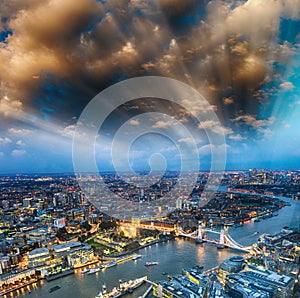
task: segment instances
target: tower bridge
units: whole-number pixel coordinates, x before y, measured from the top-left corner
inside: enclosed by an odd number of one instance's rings
[[[200,224],[198,227],[198,231],[196,231],[192,233],[185,233],[181,230],[177,230],[177,234],[181,236],[187,237],[193,239],[198,243],[201,243],[206,242],[215,244],[218,248],[223,248],[225,247],[242,251],[246,252],[250,252],[251,246],[244,246],[240,244],[231,237],[228,232],[228,228],[226,225],[221,231],[217,231],[210,228],[205,228]],[[220,235],[219,240],[213,239],[206,237],[203,235],[208,233],[216,234]]]

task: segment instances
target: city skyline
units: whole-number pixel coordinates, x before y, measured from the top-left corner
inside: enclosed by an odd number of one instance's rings
[[[167,170],[178,170],[180,166],[180,155],[176,143],[188,146],[194,142],[200,162],[199,170],[206,171],[210,169],[210,150],[226,150],[226,169],[231,170],[254,168],[279,169],[299,169],[300,163],[299,139],[300,111],[299,82],[299,43],[300,1],[183,1],[174,0],[144,1],[102,1],[84,0],[79,2],[51,0],[40,3],[34,0],[25,2],[17,0],[1,3],[0,44],[0,173],[57,173],[73,171],[72,154],[72,142],[77,122],[85,106],[100,92],[118,82],[139,76],[161,76],[178,80],[187,84],[198,91],[209,104],[216,114],[221,126],[211,119],[197,123],[190,113],[203,108],[200,103],[192,109],[171,104],[161,99],[137,99],[114,110],[104,123],[101,142],[96,142],[97,161],[107,171],[115,170],[110,158],[111,146],[114,136],[125,122],[132,133],[138,128],[148,128],[151,132],[135,140],[132,144],[129,155],[131,166],[136,170],[149,170],[149,159],[157,153],[162,153],[167,163]],[[219,148],[213,146],[207,136],[207,132],[217,136],[223,133],[226,142]],[[174,130],[173,139],[152,133],[153,128],[168,132]],[[192,133],[188,137],[186,131],[177,129],[179,123]],[[143,117],[155,111],[160,114]]]
[[[267,298],[271,295],[286,298],[299,297],[299,254],[300,250],[299,205],[299,171],[270,171],[253,170],[244,172],[226,173],[224,183],[220,189],[204,207],[199,205],[199,195],[206,182],[207,173],[200,176],[193,192],[188,198],[176,200],[176,208],[163,216],[122,218],[112,217],[111,210],[104,208],[104,213],[88,200],[89,195],[83,193],[74,175],[17,175],[0,177],[1,188],[0,291],[3,296],[43,297],[57,290],[57,297],[115,297],[126,293],[133,280],[139,281],[141,277],[146,278],[153,287],[128,290],[129,294],[141,291],[156,297],[162,297],[161,290],[166,297],[173,297],[173,293],[187,298],[191,292],[196,297],[219,297],[235,297],[236,292],[247,293],[247,297]],[[138,201],[142,204],[154,200],[174,185],[174,175],[165,178],[157,187],[140,190],[132,187],[114,175],[106,174],[105,178],[113,189],[123,195],[126,202]],[[88,181],[96,181],[95,177],[81,177]],[[90,194],[94,192],[93,184],[90,184]],[[108,203],[112,202],[110,193]]]

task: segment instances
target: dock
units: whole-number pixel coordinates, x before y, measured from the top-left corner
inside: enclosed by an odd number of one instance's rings
[[[74,270],[72,269],[67,269],[69,270],[62,271],[58,273],[49,275],[45,277],[48,282],[53,280],[58,279],[65,276],[72,274],[74,274]]]

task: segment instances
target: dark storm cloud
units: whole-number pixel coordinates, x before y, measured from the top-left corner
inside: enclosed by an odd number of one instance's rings
[[[1,5],[2,29],[13,32],[0,46],[0,73],[1,85],[0,110],[6,117],[13,116],[26,109],[36,109],[41,113],[64,114],[68,109],[70,114],[78,114],[91,97],[110,84],[126,78],[142,75],[161,75],[175,78],[190,84],[199,90],[215,107],[225,126],[233,125],[236,129],[236,120],[240,116],[263,120],[268,120],[271,115],[264,115],[264,119],[259,118],[260,107],[276,86],[273,83],[272,90],[265,90],[269,83],[275,81],[282,85],[282,73],[274,65],[287,65],[297,50],[297,45],[279,40],[281,18],[299,19],[300,1],[296,0],[280,1],[271,0],[242,2],[236,1],[191,1],[169,0],[147,1],[138,0],[97,2],[90,0],[75,1],[67,0],[28,1],[4,0]],[[243,127],[254,128],[243,118]]]

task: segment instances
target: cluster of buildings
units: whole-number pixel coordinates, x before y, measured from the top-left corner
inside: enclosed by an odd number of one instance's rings
[[[178,297],[225,298],[235,297],[238,298],[290,298],[294,297],[294,285],[295,279],[291,277],[272,271],[249,265],[245,259],[241,256],[234,256],[224,261],[220,266],[211,272],[202,272],[201,268],[197,267],[189,269],[184,269],[182,275],[170,277],[168,281],[163,281],[155,284],[153,292],[155,297],[162,297],[169,298]]]
[[[27,254],[27,269],[20,269],[1,274],[0,279],[0,291],[4,290],[10,287],[18,286],[21,282],[33,280],[36,280],[41,277],[52,276],[66,270],[77,268],[90,263],[96,260],[94,254],[93,249],[89,245],[78,242],[69,242],[61,244],[57,244],[50,247],[41,247],[33,250]]]
[[[289,298],[300,297],[300,290],[299,286],[300,274],[300,229],[296,227],[294,228],[285,227],[279,233],[272,235],[265,234],[260,237],[259,242],[255,244],[249,255],[241,256],[234,256],[227,259],[217,267],[203,272],[201,265],[193,268],[183,269],[182,275],[173,276],[167,281],[162,281],[154,285],[153,296],[170,298],[177,297],[195,297],[211,298],[215,297],[236,298]]]
[[[227,172],[225,174],[225,178],[222,182],[223,185],[230,185],[232,190],[236,190],[240,191],[257,193],[269,195],[282,196],[289,197],[298,200],[300,197],[300,171],[296,170],[292,171],[291,170],[273,171],[250,169],[249,171]]]
[[[227,226],[237,225],[249,222],[249,221],[266,217],[270,217],[278,215],[278,211],[288,204],[280,199],[260,196],[252,196],[247,194],[231,193],[225,193],[217,192],[211,200],[204,206],[200,208],[198,207],[199,203],[199,197],[192,197],[183,201],[181,207],[169,215],[169,218],[178,222],[185,228],[190,228],[197,225],[197,221],[199,220],[207,226],[215,225],[216,226],[229,225]]]
[[[79,178],[82,184],[86,183],[86,188],[89,188],[90,194],[91,196],[95,196],[99,195],[99,190],[97,184],[100,180],[105,182],[109,187],[112,192],[126,200],[134,202],[149,202],[154,201],[160,198],[170,191],[175,185],[177,181],[178,177],[178,173],[169,173],[162,177],[158,176],[158,177],[153,176],[152,179],[157,183],[151,183],[151,178],[148,178],[150,183],[147,183],[146,176],[128,176],[127,178],[125,173],[123,178],[116,174],[106,174],[100,177],[93,177],[92,181],[96,183],[94,184],[88,185],[90,181],[86,182],[86,178],[87,177],[83,177]],[[140,184],[141,185],[150,185],[143,187],[135,187]]]
[[[76,268],[95,260],[94,252],[91,246],[80,242],[81,238],[87,237],[91,233],[96,230],[102,217],[98,211],[88,202],[78,186],[74,177],[67,176],[63,177],[16,176],[12,177],[0,177],[1,188],[0,195],[0,292],[25,283],[29,283],[44,275],[51,275],[67,268]],[[59,237],[60,234],[66,238]]]
[[[280,274],[276,272],[247,264],[243,257],[239,256],[235,256],[224,261],[219,267],[217,271],[218,273],[217,278],[224,288],[226,293],[228,293],[229,297],[255,297],[259,298],[276,297],[293,297],[294,284],[295,280],[293,277]]]
[[[208,177],[208,173],[201,173],[198,178],[197,184],[189,199],[182,200],[179,196],[176,202],[175,211],[156,221],[139,220],[135,222],[118,221],[118,227],[108,228],[101,234],[96,234],[101,223],[106,216],[87,201],[74,176],[26,176],[0,177],[0,291],[36,280],[40,277],[55,274],[67,269],[77,268],[96,261],[93,247],[84,241],[93,237],[93,243],[119,253],[132,248],[131,237],[137,242],[139,231],[154,231],[144,235],[144,242],[137,245],[143,245],[158,238],[155,232],[174,233],[178,228],[186,232],[193,232],[200,221],[205,225],[235,225],[266,216],[275,216],[277,211],[286,205],[283,201],[273,197],[249,196],[242,194],[217,192],[212,200],[203,207],[199,208],[199,201],[203,188]],[[155,285],[154,292],[157,297],[255,297],[259,298],[272,297],[291,297],[294,284],[299,278],[300,256],[300,231],[286,227],[277,235],[263,235],[257,244],[253,255],[245,260],[239,257],[231,258],[222,263],[214,273],[204,274],[200,268],[185,269],[182,275]],[[250,170],[246,172],[227,172],[223,184],[232,185],[233,189],[270,194],[288,194],[296,199],[300,191],[297,186],[300,180],[300,171],[284,172]],[[157,199],[172,188],[177,178],[176,174],[172,173],[150,188],[138,189],[132,187],[114,175],[106,175],[105,179],[115,191],[126,199],[141,202],[147,202]],[[286,187],[287,182],[290,186]]]
[[[274,170],[256,169],[254,168],[247,171],[228,171],[223,175],[225,176],[222,182],[223,185],[250,185],[255,184],[260,185],[258,184],[271,185],[299,185],[300,179],[300,171],[296,170]]]
[[[94,259],[94,253],[90,245],[84,244],[80,242],[72,241],[74,242],[68,242],[61,244],[56,244],[49,247],[45,247],[37,248],[31,251],[28,255],[28,268],[37,267],[45,265],[52,263],[57,263],[61,262],[65,260],[68,266],[72,268],[80,267],[86,263]]]
[[[300,228],[293,228],[285,227],[278,233],[274,235],[265,234],[260,237],[257,247],[259,249],[260,253],[254,258],[253,262],[258,262],[268,269],[272,270],[293,276],[298,279],[300,272]]]

